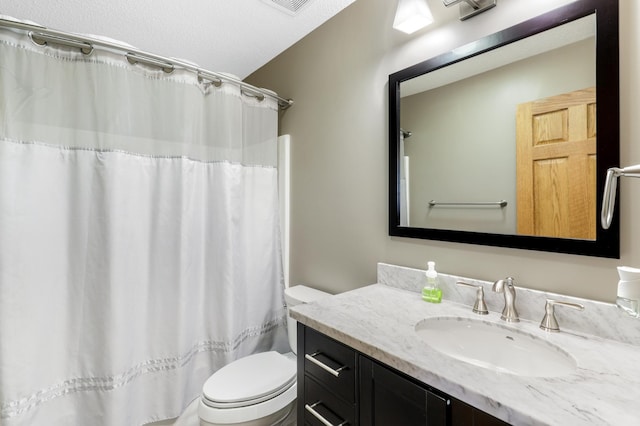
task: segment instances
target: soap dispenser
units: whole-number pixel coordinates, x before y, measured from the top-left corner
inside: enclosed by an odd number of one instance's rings
[[[428,265],[428,269],[425,273],[426,279],[426,284],[422,291],[422,299],[428,302],[435,303],[440,303],[442,298],[442,291],[439,286],[438,279],[438,275],[435,269],[435,262],[429,260]]]

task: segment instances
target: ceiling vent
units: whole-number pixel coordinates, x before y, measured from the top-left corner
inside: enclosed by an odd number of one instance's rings
[[[311,2],[311,0],[262,0],[266,3],[290,15],[295,15],[307,4]]]

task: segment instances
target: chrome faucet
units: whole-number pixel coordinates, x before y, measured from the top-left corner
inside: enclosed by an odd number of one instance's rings
[[[504,293],[505,305],[500,319],[510,322],[519,322],[519,316],[515,306],[516,291],[514,285],[514,280],[512,277],[508,277],[497,281],[492,285],[492,291],[499,293]]]

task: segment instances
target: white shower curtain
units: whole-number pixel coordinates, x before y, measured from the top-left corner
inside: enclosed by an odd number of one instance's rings
[[[218,88],[199,83],[193,73],[177,70],[169,76],[162,71],[131,65],[116,52],[94,51],[89,57],[71,49],[36,46],[21,32],[0,32],[0,425],[128,426],[176,416],[199,392],[209,374],[236,358],[253,352],[286,348],[285,314],[279,240],[277,179],[277,103],[269,98],[262,101],[243,95],[238,87],[227,83]]]
[[[409,165],[410,165],[409,156],[405,155],[405,141],[404,132],[400,131],[399,135],[400,145],[400,165],[399,163],[400,171],[400,226],[410,226],[410,181]]]

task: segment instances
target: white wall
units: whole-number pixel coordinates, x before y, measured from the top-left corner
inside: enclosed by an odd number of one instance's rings
[[[427,260],[436,260],[439,271],[491,280],[511,275],[522,286],[608,301],[615,300],[618,264],[640,267],[640,223],[633,219],[640,216],[640,180],[621,181],[621,260],[413,239],[389,237],[387,231],[388,157],[387,134],[388,130],[387,81],[389,74],[568,2],[559,0],[501,0],[493,10],[464,22],[456,21],[408,36],[391,29],[396,1],[358,0],[353,4],[250,77],[249,81],[293,98],[296,105],[282,114],[280,132],[292,135],[292,212],[291,283],[303,283],[336,293],[376,282],[376,263],[380,261],[414,267],[425,267]],[[621,36],[621,164],[626,165],[640,163],[640,73],[638,69],[640,30],[640,9],[638,2],[622,0],[620,4]],[[429,2],[435,8],[440,2]]]

